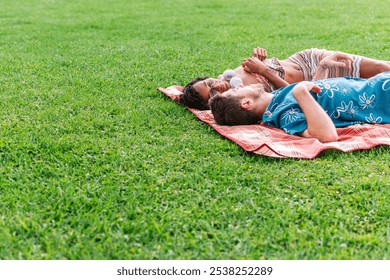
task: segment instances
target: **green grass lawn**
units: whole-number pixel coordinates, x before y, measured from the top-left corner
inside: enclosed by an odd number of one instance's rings
[[[314,47],[345,51],[390,61],[389,37],[390,33],[389,5],[384,1],[304,1],[162,0],[0,0],[0,106],[2,114],[0,121],[0,259],[390,259],[390,151],[388,146],[350,153],[327,151],[314,160],[276,159],[248,154],[232,142],[222,137],[184,108],[178,106],[156,89],[176,84],[183,85],[196,76],[216,76],[228,68],[234,68],[257,47],[267,48],[269,56],[284,58],[302,49]]]

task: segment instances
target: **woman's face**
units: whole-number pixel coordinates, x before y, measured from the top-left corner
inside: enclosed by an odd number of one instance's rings
[[[198,82],[193,85],[194,88],[205,101],[207,101],[213,96],[219,93],[222,93],[230,89],[230,84],[226,81],[221,80],[212,78],[208,78],[206,79]]]

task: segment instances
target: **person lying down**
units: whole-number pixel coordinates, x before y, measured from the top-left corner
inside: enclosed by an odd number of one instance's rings
[[[220,125],[244,125],[262,123],[267,126],[278,128],[290,134],[308,138],[315,138],[322,142],[332,142],[338,140],[336,127],[345,127],[350,125],[366,123],[373,124],[390,124],[390,72],[385,72],[368,79],[348,77],[336,78],[314,81],[304,81],[286,86],[271,93],[267,92],[261,84],[256,84],[245,86],[241,84],[236,88],[214,96],[208,101],[216,123]]]
[[[390,71],[390,62],[373,59],[358,55],[350,54],[338,51],[332,51],[314,48],[301,51],[283,60],[278,59],[274,57],[269,59],[267,57],[267,51],[262,48],[255,48],[252,53],[252,57],[245,59],[240,66],[233,70],[228,70],[217,78],[201,77],[194,79],[185,86],[179,100],[179,103],[188,107],[200,110],[209,110],[208,101],[214,94],[223,93],[232,87],[232,77],[240,78],[245,86],[252,84],[262,84],[266,92],[270,92],[293,83],[305,81],[319,80],[329,78],[348,76],[363,78],[370,78],[381,72]]]

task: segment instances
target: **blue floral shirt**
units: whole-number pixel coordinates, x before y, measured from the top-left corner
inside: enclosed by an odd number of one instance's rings
[[[343,127],[355,124],[366,123],[374,124],[379,123],[390,123],[390,72],[385,72],[368,79],[354,78],[350,77],[336,78],[314,81],[321,89],[321,93],[317,94],[313,92],[310,93],[331,118],[336,127]],[[262,118],[262,122],[266,125],[282,129],[289,134],[298,134],[307,129],[307,124],[305,116],[298,103],[292,93],[292,89],[297,84],[293,84],[276,91],[272,100],[265,112]]]

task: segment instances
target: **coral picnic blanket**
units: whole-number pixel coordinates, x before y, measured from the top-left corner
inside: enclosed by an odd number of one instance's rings
[[[334,149],[346,152],[369,149],[379,145],[390,145],[390,124],[381,125],[361,124],[351,126],[343,128],[337,128],[339,139],[337,142],[323,143],[313,138],[306,138],[290,135],[279,129],[269,127],[260,125],[222,126],[216,124],[210,110],[203,111],[187,108],[202,121],[208,124],[223,136],[235,142],[245,150],[253,153],[271,157],[284,158],[299,158],[310,159],[314,158],[323,151],[329,149]],[[174,85],[167,88],[157,88],[170,98],[177,101],[183,87]]]

